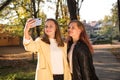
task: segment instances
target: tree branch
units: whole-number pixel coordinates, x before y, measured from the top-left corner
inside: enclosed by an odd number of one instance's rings
[[[11,0],[7,0],[2,4],[4,5],[0,6],[0,12],[2,10],[13,1]]]

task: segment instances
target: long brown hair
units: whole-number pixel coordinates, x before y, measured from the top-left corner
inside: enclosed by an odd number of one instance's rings
[[[64,45],[61,35],[60,30],[58,23],[55,19],[50,18],[45,21],[45,22],[49,21],[53,21],[55,25],[56,29],[55,34],[55,38],[57,42],[58,46],[63,47]],[[42,38],[42,42],[43,41],[48,44],[50,44],[49,38],[48,37],[46,33],[45,34],[45,30]]]
[[[94,51],[92,46],[89,40],[88,36],[86,32],[85,27],[82,22],[81,22],[77,20],[73,20],[67,25],[71,25],[69,24],[74,22],[75,23],[76,23],[78,28],[81,29],[81,34],[80,32],[79,40],[83,41],[88,47],[91,53],[95,52]],[[71,37],[67,37],[69,38],[68,41],[68,45],[73,43],[73,41]]]

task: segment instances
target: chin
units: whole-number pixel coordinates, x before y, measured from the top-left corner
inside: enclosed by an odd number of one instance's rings
[[[69,34],[70,37],[74,36],[70,34]]]

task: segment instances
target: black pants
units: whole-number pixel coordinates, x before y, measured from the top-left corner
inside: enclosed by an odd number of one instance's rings
[[[72,80],[75,80],[73,78],[73,74],[71,73]]]
[[[64,80],[64,75],[62,74],[58,75],[53,75],[53,79],[56,80]]]

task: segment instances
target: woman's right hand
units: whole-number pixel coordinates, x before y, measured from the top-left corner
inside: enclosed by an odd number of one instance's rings
[[[35,20],[33,18],[29,18],[26,22],[24,30],[24,32],[28,31],[27,32],[31,29],[29,28],[34,28],[36,26],[32,26],[35,24]]]
[[[25,25],[24,32],[24,38],[28,40],[30,39],[30,37],[29,32],[30,28],[34,28],[36,26],[32,26],[35,24],[35,20],[32,18],[31,18],[27,20]]]

